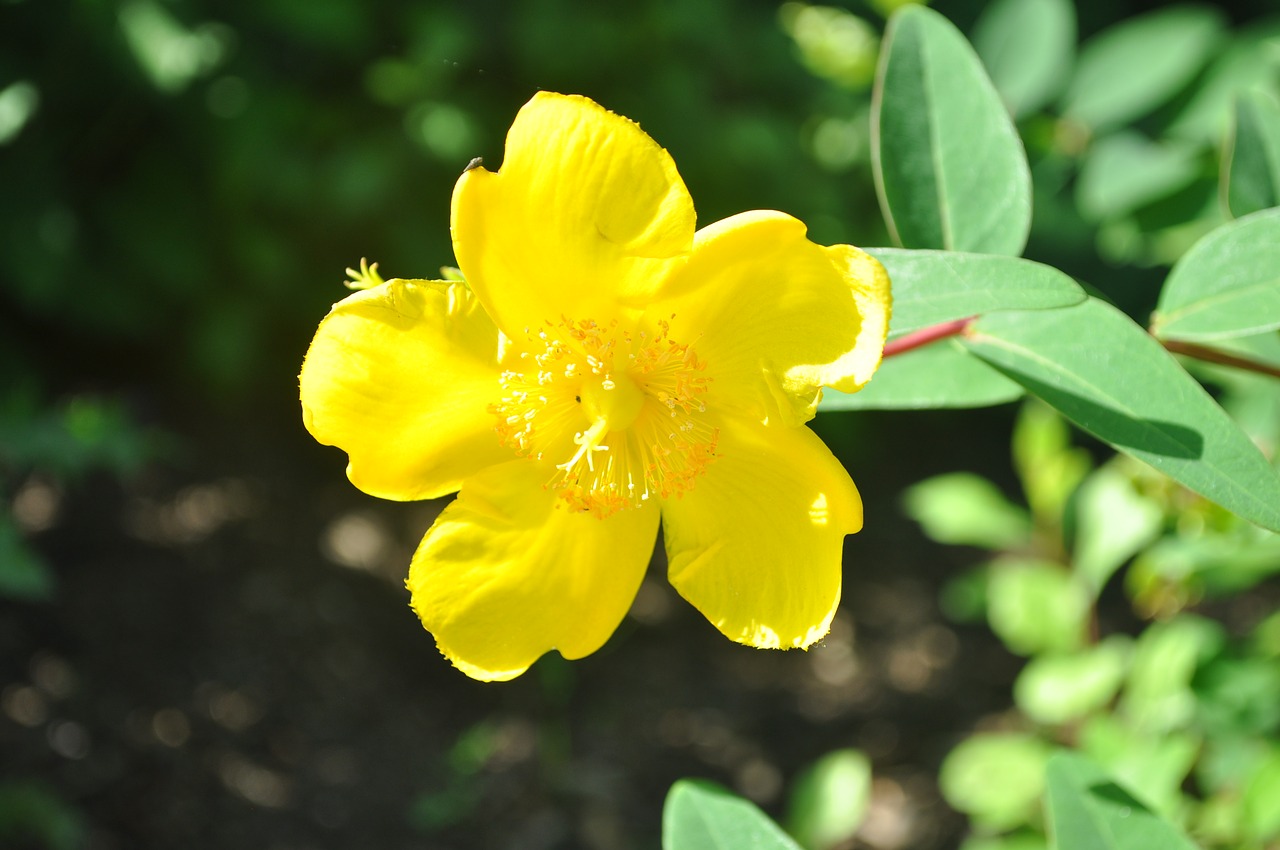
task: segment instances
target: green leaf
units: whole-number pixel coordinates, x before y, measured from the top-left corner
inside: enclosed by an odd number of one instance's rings
[[[1216,9],[1202,6],[1174,6],[1129,19],[1094,36],[1082,47],[1074,76],[1063,98],[1064,115],[1095,130],[1127,123],[1144,115],[1169,100],[1191,81],[1219,46],[1224,30],[1224,15]]]
[[[1253,89],[1264,88],[1278,95],[1276,72],[1280,64],[1280,58],[1275,51],[1275,39],[1280,36],[1280,18],[1269,17],[1233,31],[1230,42],[1217,54],[1185,103],[1181,105],[1166,131],[1166,135],[1205,144],[1217,144],[1228,130],[1235,101],[1239,95]]]
[[[1071,447],[1069,428],[1062,417],[1045,404],[1033,400],[1023,405],[1014,426],[1012,446],[1014,464],[1037,525],[1047,529],[1061,528],[1066,503],[1092,466],[1088,451]]]
[[[1069,0],[997,0],[986,7],[974,26],[973,43],[995,86],[1014,116],[1024,116],[1044,106],[1060,92],[1070,72],[1074,56],[1076,32],[1075,9]]]
[[[1152,812],[1093,762],[1080,754],[1064,751],[1056,754],[1049,760],[1046,775],[1047,790],[1046,801],[1053,848],[1057,850],[1196,850],[1195,846],[1175,827]]]
[[[1265,91],[1253,91],[1244,94],[1237,100],[1234,117],[1234,126],[1222,164],[1222,187],[1224,204],[1232,216],[1239,217],[1268,208],[1280,206],[1280,103]]]
[[[755,805],[710,782],[685,779],[675,782],[668,794],[663,809],[662,850],[800,850],[799,846]]]
[[[1115,714],[1098,714],[1088,719],[1080,728],[1078,746],[1085,755],[1094,760],[1116,779],[1133,790],[1143,803],[1158,814],[1174,816],[1182,804],[1181,786],[1195,763],[1202,744],[1197,736],[1179,732],[1154,733],[1148,730],[1133,730]]]
[[[1195,696],[1191,689],[1191,681],[1201,663],[1220,649],[1224,638],[1222,628],[1212,621],[1189,615],[1182,615],[1172,620],[1151,625],[1138,637],[1122,704],[1125,714],[1135,726],[1158,734],[1182,727],[1189,723],[1195,712]]]
[[[791,797],[787,822],[789,833],[808,850],[821,850],[847,844],[858,828],[866,813],[870,798],[872,772],[870,760],[858,750],[844,749],[829,753],[821,758],[797,778]]]
[[[1154,334],[1165,339],[1200,341],[1252,335],[1280,328],[1280,209],[1270,209],[1241,218],[1217,228],[1198,241],[1174,266],[1162,290],[1152,324]]]
[[[1031,720],[1046,724],[1061,724],[1081,718],[1106,705],[1117,693],[1123,681],[1130,650],[1130,640],[1122,636],[1114,636],[1098,645],[1073,654],[1040,656],[1031,660],[1018,676],[1014,686],[1015,703]]]
[[[1166,198],[1190,185],[1200,174],[1197,152],[1184,144],[1152,142],[1137,132],[1121,132],[1103,138],[1091,145],[1084,159],[1076,188],[1076,200],[1082,215],[1097,222],[1119,218],[1147,204]]]
[[[975,735],[963,741],[946,756],[940,769],[939,788],[943,796],[952,807],[969,815],[975,823],[990,831],[1005,830],[1026,822],[1044,787],[1045,765],[1049,755],[1048,745],[1032,735],[1012,733],[988,733]]]
[[[967,348],[1061,412],[1078,426],[1153,467],[1245,519],[1271,529],[1280,529],[1280,479],[1253,442],[1155,340],[1117,309],[1095,298],[1062,310],[997,313],[979,319],[962,342]]]
[[[1046,562],[1008,559],[991,566],[988,587],[988,619],[992,629],[1012,653],[1031,655],[1043,652],[1070,652],[1080,647],[1083,642],[1089,611],[1090,600],[1085,590],[1073,576],[1058,565]]]
[[[1244,793],[1244,814],[1245,826],[1250,836],[1259,842],[1264,842],[1280,836],[1280,751],[1275,751],[1267,761],[1263,763],[1251,779]]]
[[[904,493],[904,508],[909,515],[923,526],[926,535],[939,542],[955,545],[970,545],[993,549],[1009,548],[1021,545],[1029,538],[1031,526],[1026,512],[1006,499],[996,486],[987,480],[971,473],[959,472],[932,477],[913,486]]]
[[[18,780],[0,784],[0,841],[4,846],[31,847],[39,846],[51,850],[79,850],[88,844],[89,830],[82,812],[41,783]]]
[[[953,340],[943,340],[884,360],[870,383],[857,393],[849,394],[824,388],[819,410],[892,409],[898,410],[985,407],[1009,402],[1023,395],[1021,387],[967,352]]]
[[[1003,310],[1046,309],[1073,305],[1084,301],[1085,293],[1073,279],[1056,268],[1020,258],[948,251],[873,248],[867,250],[884,265],[892,280],[893,294],[893,313],[890,326],[890,339],[945,322]]]
[[[889,22],[873,97],[872,122],[872,152],[878,193],[888,226],[898,242],[909,248],[933,248],[1019,256],[1026,244],[1031,218],[1030,176],[1022,144],[1005,108],[972,48],[952,23],[928,8],[912,5],[897,11]]]
[[[1163,515],[1159,506],[1139,494],[1129,477],[1112,467],[1104,467],[1089,477],[1080,488],[1076,506],[1076,528],[1073,565],[1077,573],[1085,579],[1096,597],[1117,569],[1154,540],[1161,529]]]

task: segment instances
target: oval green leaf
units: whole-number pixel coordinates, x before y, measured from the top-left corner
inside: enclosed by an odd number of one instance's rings
[[[1265,528],[1280,530],[1280,479],[1255,444],[1163,347],[1119,310],[1093,297],[1081,304],[1059,310],[996,313],[977,320],[961,344],[1054,407],[1081,428],[1144,462],[1238,515]]]
[[[674,783],[664,803],[662,830],[662,850],[802,850],[799,846],[755,805],[710,782],[684,779]]]
[[[1144,205],[1163,199],[1188,186],[1200,175],[1201,168],[1196,151],[1184,144],[1154,142],[1135,132],[1121,132],[1098,140],[1089,148],[1082,165],[1076,188],[1077,205],[1082,215],[1092,220],[1103,221],[1118,218]]]
[[[1266,91],[1254,91],[1242,95],[1236,103],[1233,132],[1228,147],[1228,155],[1223,158],[1221,184],[1224,204],[1231,215],[1237,217],[1280,205],[1280,103]]]
[[[1174,6],[1132,18],[1105,30],[1085,43],[1081,50],[1074,77],[1063,98],[1064,115],[1095,130],[1124,124],[1142,116],[1169,100],[1193,79],[1217,48],[1225,29],[1223,12],[1203,6]]]
[[[944,760],[939,773],[939,790],[952,807],[967,814],[986,831],[1002,831],[1026,822],[1044,787],[1045,766],[1049,753],[1048,745],[1033,735],[1012,733],[988,733],[975,735],[961,742]]]
[[[853,410],[908,410],[978,408],[1007,403],[1023,396],[1023,388],[970,354],[951,340],[944,340],[884,360],[870,383],[856,393],[849,394],[825,388],[818,409],[824,411]]]
[[[808,850],[823,850],[848,845],[864,818],[870,801],[872,770],[870,761],[864,753],[854,749],[842,749],[828,753],[807,769],[796,779],[789,806],[788,832]]]
[[[985,9],[973,29],[973,43],[999,93],[1015,116],[1026,115],[1042,107],[1059,94],[1071,70],[1076,40],[1076,20],[1074,7],[1069,0],[996,0]]]
[[[1018,256],[1025,247],[1031,220],[1030,176],[1022,143],[999,96],[970,45],[951,23],[929,8],[913,5],[901,9],[890,19],[873,95],[872,122],[872,152],[877,191],[890,230],[901,245],[914,248],[932,248]]]
[[[1152,812],[1129,792],[1120,786],[1096,764],[1080,754],[1066,751],[1055,754],[1049,761],[1046,773],[1046,801],[1053,849],[1062,850],[1198,850],[1177,828]]]
[[[1219,227],[1201,239],[1175,264],[1162,290],[1152,324],[1154,333],[1161,338],[1194,341],[1212,340],[1253,335],[1280,328],[1280,208],[1255,213]]]
[[[890,339],[936,324],[1001,310],[1048,309],[1081,303],[1086,294],[1071,277],[1056,268],[1016,257],[935,250],[911,250],[888,248],[866,249],[886,267],[893,284],[893,312],[890,325]]]

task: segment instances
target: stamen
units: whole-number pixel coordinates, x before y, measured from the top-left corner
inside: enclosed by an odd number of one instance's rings
[[[557,325],[549,322],[535,334],[526,331],[524,343],[510,342],[519,352],[510,360],[515,366],[499,375],[504,397],[491,407],[500,439],[519,454],[538,460],[560,457],[568,459],[555,465],[546,486],[556,492],[572,510],[588,511],[600,518],[642,504],[654,496],[667,499],[689,491],[715,455],[719,431],[706,422],[704,397],[710,380],[691,346],[671,341],[669,321],[658,321],[656,334],[642,330],[634,335],[612,323],[606,328],[594,321],[563,318]]]

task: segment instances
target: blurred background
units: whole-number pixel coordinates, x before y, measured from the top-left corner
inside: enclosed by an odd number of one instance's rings
[[[934,779],[945,752],[984,715],[1005,705],[1019,662],[984,628],[949,621],[937,603],[940,588],[975,553],[933,545],[899,509],[903,489],[933,473],[969,468],[1016,491],[1007,447],[1014,406],[971,412],[822,414],[814,425],[850,469],[867,502],[867,529],[846,544],[846,599],[829,640],[810,653],[766,654],[730,644],[669,589],[656,562],[629,618],[602,652],[572,665],[550,656],[515,683],[480,686],[448,667],[409,609],[402,581],[414,546],[443,504],[383,504],[348,485],[341,452],[316,445],[300,425],[296,375],[312,331],[343,290],[344,269],[367,256],[385,276],[431,277],[451,262],[448,202],[457,174],[476,155],[496,168],[513,114],[539,88],[587,95],[638,122],[676,158],[704,224],[746,209],[777,208],[804,219],[815,242],[889,245],[870,176],[870,85],[889,0],[822,6],[717,0],[607,4],[550,0],[457,3],[338,0],[0,0],[0,497],[0,846],[60,848],[656,848],[664,792],[681,775],[715,778],[780,816],[797,770],[834,747],[858,747],[876,765],[869,814],[851,848],[957,847],[965,822],[942,802]],[[1198,94],[1227,32],[1240,44],[1280,32],[1273,2],[1211,7],[1221,40],[1188,52],[1164,98],[1143,118],[1148,136],[1180,139],[1181,165],[1122,199],[1075,194],[1091,129],[1062,120],[1048,100],[1018,116],[1036,176],[1036,226],[1028,253],[1088,281],[1137,315],[1149,310],[1168,262],[1209,226],[1223,118]],[[1160,4],[1083,0],[1076,4],[1080,40]],[[978,0],[933,4],[968,34],[985,9]]]

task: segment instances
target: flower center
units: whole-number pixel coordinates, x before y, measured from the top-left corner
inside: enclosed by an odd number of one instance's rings
[[[555,464],[548,485],[573,509],[590,511],[600,518],[640,504],[653,496],[668,498],[686,493],[714,457],[718,432],[706,422],[704,396],[710,379],[690,346],[669,339],[669,323],[659,321],[657,334],[605,328],[590,320],[574,322],[566,319],[527,336],[501,378],[503,398],[491,407],[500,439],[523,456]]]

